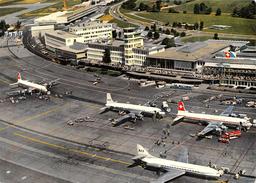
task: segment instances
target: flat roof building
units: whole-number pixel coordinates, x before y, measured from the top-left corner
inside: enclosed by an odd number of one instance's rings
[[[69,32],[77,35],[81,37],[83,37],[84,43],[87,43],[99,41],[107,41],[112,39],[112,32],[113,28],[111,23],[103,23],[100,21],[95,21],[87,23],[82,23],[76,26],[72,26],[69,28]]]
[[[97,11],[98,10],[98,6],[84,5],[75,10],[61,11],[55,12],[45,16],[37,18],[34,21],[35,24],[40,25],[59,24],[67,24],[73,22]]]
[[[113,64],[133,65],[142,66],[144,65],[147,56],[153,54],[160,52],[162,52],[166,49],[164,45],[144,45],[143,40],[140,35],[140,32],[136,30],[138,29],[132,28],[127,28],[125,29],[124,30],[124,39],[118,41],[116,40],[110,43],[99,43],[89,44],[88,47],[87,55],[87,59],[91,61],[96,61],[101,62],[103,59],[104,53],[106,49],[109,49],[111,53],[111,60]]]

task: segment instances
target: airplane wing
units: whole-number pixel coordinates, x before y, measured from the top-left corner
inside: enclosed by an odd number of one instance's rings
[[[209,123],[202,131],[198,133],[198,136],[204,136],[212,131],[214,131],[217,127],[218,126],[211,124],[213,123]]]
[[[60,78],[53,80],[45,84],[49,87],[47,88],[50,88],[59,84],[60,83],[56,82],[60,80]]]
[[[156,180],[149,182],[152,183],[164,183],[168,181],[172,180],[185,174],[186,172],[183,170],[174,169],[170,168],[172,169],[168,169],[168,172],[162,175]]]
[[[109,111],[111,109],[108,107],[105,107],[101,108],[101,109],[99,113],[100,114],[102,114]]]
[[[136,114],[131,112],[132,113],[129,113],[115,120],[115,122],[113,122],[113,126],[118,126],[132,119],[135,119],[136,118]]]
[[[180,116],[176,117],[173,121],[172,126],[173,126],[179,123],[184,117],[185,116]]]
[[[232,113],[234,106],[229,106],[219,115],[224,116],[228,116]]]
[[[183,150],[178,154],[180,155],[177,160],[177,161],[181,162],[188,163],[188,149],[187,148],[183,148]]]

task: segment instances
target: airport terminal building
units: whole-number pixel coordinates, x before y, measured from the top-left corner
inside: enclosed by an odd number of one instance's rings
[[[256,87],[256,47],[248,46],[248,41],[217,40],[209,40],[204,42],[198,42],[185,44],[184,46],[171,48],[167,49],[164,53],[149,55],[147,58],[145,63],[148,68],[154,68],[161,69],[164,71],[178,71],[182,72],[184,71],[189,72],[193,75],[205,80],[216,80],[219,84],[227,86],[233,86]],[[234,58],[227,58],[225,54],[232,49],[234,50],[236,57]]]

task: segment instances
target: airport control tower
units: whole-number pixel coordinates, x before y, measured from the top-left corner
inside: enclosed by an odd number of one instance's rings
[[[124,28],[124,45],[125,53],[124,51],[125,60],[125,64],[128,65],[134,65],[134,55],[133,48],[139,48],[143,47],[143,38],[141,36],[141,32],[137,29],[133,27],[128,27],[130,28]]]

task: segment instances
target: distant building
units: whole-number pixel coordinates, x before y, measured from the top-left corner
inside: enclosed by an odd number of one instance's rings
[[[34,23],[38,25],[61,24],[67,24],[73,22],[97,11],[98,9],[98,7],[89,5],[85,4],[87,5],[82,6],[77,9],[65,11],[60,11],[41,17],[35,19],[34,22]]]
[[[108,41],[112,39],[112,29],[113,31],[112,24],[110,23],[103,23],[100,21],[92,21],[94,22],[84,23],[80,24],[76,26],[72,26],[69,28],[69,32],[77,35],[83,38],[83,42],[86,43],[94,42],[99,41]]]

